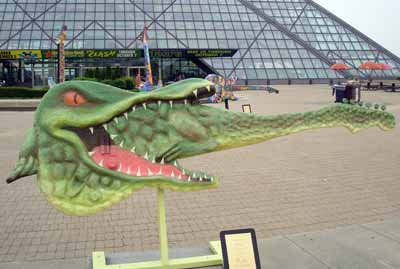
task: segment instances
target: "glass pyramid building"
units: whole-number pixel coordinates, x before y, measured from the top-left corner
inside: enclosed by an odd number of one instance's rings
[[[248,83],[260,84],[269,82],[320,81],[352,77],[388,79],[399,77],[400,58],[395,55],[313,1],[308,0],[72,0],[0,0],[0,51],[20,49],[32,50],[37,49],[57,49],[56,41],[58,33],[63,25],[68,26],[68,37],[65,50],[106,49],[133,49],[142,47],[139,37],[146,22],[150,39],[149,46],[154,49],[233,49],[238,51],[231,57],[200,58],[193,62],[200,68],[229,77],[235,76]],[[371,71],[359,70],[357,66],[366,61],[370,61],[388,64],[393,68],[383,71]],[[337,62],[346,63],[352,69],[345,71],[331,71],[330,66]]]

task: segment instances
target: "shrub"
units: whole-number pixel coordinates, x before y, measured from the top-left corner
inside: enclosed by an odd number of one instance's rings
[[[31,99],[31,98],[35,99],[40,98],[47,92],[48,88],[46,87],[41,89],[37,89],[24,87],[0,87],[0,99]]]
[[[77,80],[92,81],[98,81],[94,78],[90,77],[76,77],[72,80]]]
[[[133,78],[129,77],[126,77],[122,79],[125,81],[125,85],[127,90],[133,90],[135,87],[135,82]]]
[[[386,110],[386,105],[382,104],[381,106],[381,110],[384,111]]]
[[[87,69],[85,73],[85,77],[90,78],[94,78],[94,74],[93,69]]]
[[[377,111],[380,107],[380,105],[378,104],[374,104],[374,107]]]
[[[113,86],[119,88],[124,89],[126,88],[126,84],[124,80],[120,79],[116,80],[105,80],[99,81],[102,83]]]
[[[108,79],[104,80],[98,82],[109,85],[112,85],[112,80]]]
[[[82,77],[77,77],[73,79],[75,80],[92,81],[102,82],[101,83],[109,85],[123,89],[130,90],[136,92],[140,91],[136,89],[135,88],[135,82],[134,78],[129,77],[125,77],[120,79],[112,80],[113,79],[97,80],[96,78]]]
[[[365,105],[368,109],[372,107],[372,104],[369,102],[368,101]]]
[[[116,66],[113,71],[114,71],[112,77],[112,79],[117,79],[121,78],[121,68],[118,66]]]
[[[118,80],[112,80],[111,84],[109,85],[111,85],[118,88],[125,89],[126,89],[126,84],[125,80],[121,79],[116,79]]]
[[[104,80],[105,78],[105,74],[104,70],[99,68],[100,67],[96,67],[94,71],[94,78],[95,78],[99,81]]]

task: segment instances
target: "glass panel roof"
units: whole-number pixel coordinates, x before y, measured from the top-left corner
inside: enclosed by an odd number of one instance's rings
[[[322,79],[343,77],[344,73],[338,73],[328,69],[332,63],[343,62],[354,68],[347,73],[366,77],[366,72],[360,72],[355,68],[361,63],[368,60],[386,63],[392,66],[392,70],[374,72],[377,77],[391,77],[399,75],[400,59],[349,26],[310,0],[146,0],[0,0],[0,49],[55,49],[57,35],[64,23],[69,28],[66,49],[88,49],[139,48],[143,46],[138,39],[146,21],[149,29],[149,44],[151,48],[188,48],[239,49],[232,58],[219,58],[201,59],[216,71],[227,76],[236,76],[242,79]],[[282,25],[287,31],[280,31]]]

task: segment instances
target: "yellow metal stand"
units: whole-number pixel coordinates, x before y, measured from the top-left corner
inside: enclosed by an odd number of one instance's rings
[[[169,259],[168,252],[168,248],[167,227],[165,209],[164,189],[158,188],[157,194],[158,202],[158,216],[159,228],[160,250],[160,261],[152,261],[132,263],[107,265],[104,252],[93,252],[92,258],[93,264],[93,269],[180,269],[202,267],[214,266],[223,264],[221,245],[219,241],[213,241],[208,244],[213,254],[204,256],[193,257],[185,258]]]

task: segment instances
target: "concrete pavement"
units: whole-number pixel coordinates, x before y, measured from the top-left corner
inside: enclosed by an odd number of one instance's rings
[[[170,243],[171,248],[186,248],[202,246],[208,241],[217,239],[220,230],[248,227],[256,228],[258,239],[286,239],[281,245],[289,244],[291,250],[295,250],[292,244],[287,243],[287,235],[355,226],[393,218],[400,208],[400,141],[399,137],[400,95],[395,93],[365,92],[363,96],[364,100],[388,104],[388,110],[396,115],[398,125],[394,131],[386,133],[374,128],[353,135],[341,128],[314,130],[276,139],[257,145],[190,158],[180,161],[184,166],[206,171],[220,177],[221,185],[216,190],[188,193],[167,192],[166,199]],[[95,250],[101,250],[107,253],[140,252],[158,248],[158,238],[156,231],[156,198],[154,189],[147,189],[134,193],[131,198],[95,216],[81,218],[65,216],[50,206],[38,189],[35,177],[27,177],[7,186],[4,181],[15,161],[26,130],[32,126],[33,112],[1,111],[0,116],[0,183],[0,266],[25,263],[51,264],[55,261],[85,260]],[[250,103],[254,112],[260,114],[278,114],[317,109],[329,104],[333,100],[329,86],[292,86],[278,86],[280,95],[258,92],[239,92],[240,101],[230,103],[231,110],[240,111],[242,104]],[[391,230],[386,226],[381,228],[383,233],[387,229],[392,237],[398,236],[398,225],[394,222]]]
[[[393,213],[394,217],[367,224],[353,225],[328,230],[281,236],[258,240],[258,244],[262,268],[275,269],[392,269],[400,269],[400,213]],[[17,262],[0,264],[0,269],[23,269],[27,268],[34,269],[67,269],[71,268],[78,269],[89,269],[90,259],[81,258],[79,259],[66,259],[46,261],[22,262]],[[122,253],[106,254],[109,264],[116,264],[159,259],[158,251],[148,251],[140,253]],[[208,255],[207,248],[170,249],[170,257],[188,257],[198,255]],[[215,269],[223,267],[207,267],[211,269]]]

